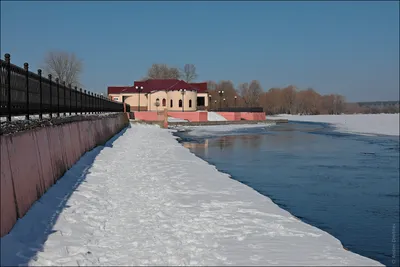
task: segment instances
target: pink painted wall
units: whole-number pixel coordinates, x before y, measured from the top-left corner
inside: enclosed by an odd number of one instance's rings
[[[155,111],[142,111],[138,112],[134,112],[134,115],[135,119],[139,120],[148,121],[159,121],[163,120],[163,114],[157,114],[157,112]]]
[[[265,113],[261,112],[241,112],[241,119],[248,120],[266,120],[266,118]]]
[[[2,237],[10,231],[18,219],[23,217],[37,199],[39,198],[87,151],[105,142],[115,134],[123,129],[129,122],[126,114],[122,114],[117,117],[102,118],[97,120],[73,122],[61,125],[34,129],[9,135],[1,135],[1,201],[0,236]]]
[[[222,116],[229,121],[237,121],[241,120],[241,113],[239,112],[217,112],[218,114]]]
[[[168,112],[168,116],[181,119],[187,120],[191,122],[197,122],[208,121],[208,117],[207,112]]]

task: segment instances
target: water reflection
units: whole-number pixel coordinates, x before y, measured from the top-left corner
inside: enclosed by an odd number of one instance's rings
[[[389,266],[391,265],[391,243],[387,243],[387,236],[391,236],[393,223],[397,222],[396,229],[398,229],[399,215],[399,140],[386,137],[370,137],[341,134],[324,125],[314,124],[289,124],[269,128],[265,133],[254,129],[245,133],[241,132],[236,135],[207,137],[190,137],[184,145],[197,155],[214,165],[220,170],[231,174],[233,178],[272,198],[277,204],[309,223],[327,231],[341,240],[344,245],[356,253],[376,259]],[[399,258],[397,249],[395,257]]]

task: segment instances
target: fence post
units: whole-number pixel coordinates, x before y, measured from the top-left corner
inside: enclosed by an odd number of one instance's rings
[[[99,94],[96,94],[96,114],[99,114]]]
[[[42,120],[43,109],[42,96],[42,70],[40,69],[38,69],[39,81],[39,98],[40,96],[39,103],[39,119]]]
[[[75,91],[75,98],[76,102],[75,103],[75,115],[78,115],[78,91],[77,86],[74,87]]]
[[[63,85],[64,95],[63,108],[64,112],[64,116],[66,116],[66,83],[64,80],[62,83]]]
[[[90,96],[90,92],[91,91],[87,90],[86,101],[85,100],[86,104],[86,108],[87,106],[86,110],[86,114],[90,114],[90,100],[91,102],[90,98],[91,100]]]
[[[82,116],[83,112],[83,103],[82,99],[83,101],[82,88],[80,88],[80,106],[81,112],[80,112]]]
[[[52,75],[50,74],[48,74],[48,78],[50,82],[49,84],[50,94],[49,93],[50,99],[50,112],[49,116],[51,120],[53,111],[52,94]]]
[[[94,93],[94,114],[97,114],[97,95],[98,94]]]
[[[87,114],[87,106],[86,101],[87,103],[86,99],[87,100],[86,90],[84,90],[84,113]]]
[[[93,92],[90,93],[91,97],[90,99],[91,99],[90,103],[91,101],[90,106],[90,110],[91,112],[89,113],[94,114],[94,99]]]
[[[69,92],[70,96],[69,98],[70,100],[69,103],[70,101],[69,106],[69,115],[72,115],[72,89],[71,84],[68,84],[69,90],[70,90]]]
[[[56,78],[57,92],[57,117],[60,117],[60,100],[59,102],[60,98],[59,85],[59,78]]]
[[[29,120],[29,64],[25,62],[24,65],[24,69],[26,73],[25,72],[26,84],[26,114],[25,116],[26,120]]]
[[[11,121],[11,115],[12,111],[11,106],[11,67],[10,58],[10,54],[6,53],[5,56],[5,60],[7,64],[7,89],[8,93],[7,98],[7,110],[8,112],[7,117],[7,121]]]

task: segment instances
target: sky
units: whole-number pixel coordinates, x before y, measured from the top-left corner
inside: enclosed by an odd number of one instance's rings
[[[258,79],[264,89],[294,85],[300,89],[313,88],[321,94],[337,93],[346,96],[348,101],[372,101],[399,100],[399,1],[354,1],[312,1],[306,2],[274,1],[177,1],[173,2],[139,1],[56,1],[30,2],[16,1],[1,1],[1,57],[10,52],[12,63],[22,66],[26,61],[34,71],[43,66],[44,55],[49,51],[64,51],[73,53],[83,61],[84,68],[81,81],[85,89],[95,92],[106,92],[107,86],[132,85],[134,81],[145,76],[147,69],[154,63],[162,63],[181,68],[188,63],[196,65],[198,76],[197,81],[219,80],[230,80],[236,85]]]

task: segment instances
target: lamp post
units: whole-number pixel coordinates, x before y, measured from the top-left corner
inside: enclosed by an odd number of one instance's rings
[[[234,96],[234,105],[236,109],[236,106],[237,96]]]
[[[223,96],[224,92],[225,91],[222,90],[218,91],[218,92],[220,100],[220,110],[221,108],[221,103],[222,105],[221,97]]]
[[[135,87],[138,92],[139,92],[138,106],[138,110],[140,113],[140,91],[144,90],[143,89],[143,86],[137,86]]]
[[[224,98],[223,97],[224,107],[226,107],[226,99]]]
[[[212,96],[210,94],[209,97],[209,108],[208,108],[210,111],[212,102],[211,100]]]
[[[182,95],[182,112],[184,112],[184,96],[186,92],[186,89],[180,89],[180,91]]]

